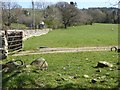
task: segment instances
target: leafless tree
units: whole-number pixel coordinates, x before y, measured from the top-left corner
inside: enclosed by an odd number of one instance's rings
[[[15,16],[18,16],[19,12],[17,13],[13,13],[13,10],[17,9],[19,11],[17,8],[22,8],[15,2],[2,2],[2,20],[5,25],[10,26],[13,20],[14,17],[15,19]],[[16,12],[17,12],[17,11],[16,10]]]
[[[62,19],[64,27],[66,28],[72,24],[73,24],[75,20],[77,15],[78,15],[78,9],[74,6],[66,2],[58,2],[56,5],[56,7],[58,7],[62,14]]]
[[[38,9],[43,9],[48,8],[46,7],[52,4],[53,3],[49,2],[45,2],[44,0],[37,0],[35,3],[35,8]]]
[[[78,23],[83,24],[91,24],[92,26],[93,21],[93,17],[89,14],[87,10],[79,10],[79,18],[77,19],[78,21]]]
[[[93,18],[94,23],[95,22],[99,22],[97,23],[101,22],[105,22],[106,16],[105,12],[104,14],[100,9],[89,9],[88,12]]]
[[[45,9],[44,14],[44,19],[45,23],[49,26],[47,27],[53,28],[57,28],[62,26],[62,15],[59,9],[53,5],[49,6]]]

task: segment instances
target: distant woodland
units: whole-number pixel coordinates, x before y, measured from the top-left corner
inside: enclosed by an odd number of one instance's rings
[[[9,27],[10,27],[12,23],[18,24],[22,24],[26,26],[26,27],[39,28],[40,23],[43,22],[44,22],[46,27],[49,28],[54,28],[52,29],[61,28],[66,28],[70,26],[82,25],[86,25],[90,24],[91,25],[94,23],[109,23],[118,24],[119,22],[119,10],[120,9],[111,7],[112,8],[107,8],[105,7],[101,8],[95,7],[97,8],[80,9],[77,7],[77,3],[75,2],[69,2],[71,3],[65,2],[57,2],[56,4],[52,4],[48,2],[31,2],[32,6],[32,8],[23,8],[18,4],[14,2],[3,2],[2,5],[2,20],[3,26],[5,25]]]

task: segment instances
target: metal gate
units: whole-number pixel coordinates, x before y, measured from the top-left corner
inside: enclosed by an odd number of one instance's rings
[[[21,49],[23,45],[22,42],[23,44],[23,31],[21,30],[7,30],[7,34],[5,36],[5,32],[4,31],[0,32],[1,33],[0,36],[0,59],[2,59],[6,58],[7,54],[6,56],[5,42],[7,42],[7,46],[6,44],[7,48],[7,51],[10,52]],[[6,40],[5,38],[6,37]]]
[[[23,33],[22,31],[8,31],[7,39],[8,45],[8,51],[13,51],[18,50],[22,48],[22,45]]]

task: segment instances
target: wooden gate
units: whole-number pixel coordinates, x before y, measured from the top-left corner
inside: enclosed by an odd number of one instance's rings
[[[5,59],[6,58],[8,53],[7,54],[6,50],[9,52],[21,49],[23,45],[22,46],[23,40],[23,31],[21,30],[22,31],[18,30],[16,31],[14,30],[8,30],[6,36],[4,31],[0,32],[0,59]],[[5,45],[5,42],[7,42],[7,45]],[[5,48],[6,46],[7,48],[8,49]]]
[[[18,50],[22,48],[22,45],[23,33],[22,31],[8,31],[7,39],[8,45],[8,51],[13,51]]]

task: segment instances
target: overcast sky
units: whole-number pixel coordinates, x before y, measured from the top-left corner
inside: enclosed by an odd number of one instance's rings
[[[118,6],[114,4],[117,4],[118,1],[120,1],[120,0],[33,0],[34,1],[50,2],[54,2],[53,3],[64,1],[69,2],[74,1],[72,2],[77,2],[78,9],[79,8],[83,8],[96,7],[118,7]],[[4,1],[9,1],[14,2],[18,2],[18,4],[19,4],[24,8],[30,8],[31,6],[31,2],[32,0],[1,0]]]

